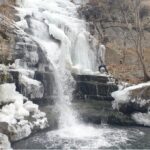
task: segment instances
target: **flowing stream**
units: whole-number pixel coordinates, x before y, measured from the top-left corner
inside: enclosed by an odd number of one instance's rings
[[[39,43],[45,52],[48,58],[54,67],[55,80],[56,84],[56,89],[55,93],[58,97],[55,103],[55,107],[59,114],[59,129],[52,131],[48,132],[42,136],[38,136],[32,141],[37,141],[41,143],[48,149],[52,148],[71,149],[76,149],[86,148],[90,149],[97,148],[119,147],[120,143],[125,144],[128,140],[128,134],[125,130],[121,129],[116,129],[110,128],[106,126],[94,127],[90,125],[86,125],[80,121],[78,117],[78,113],[72,108],[72,93],[74,89],[75,82],[71,74],[72,72],[77,73],[84,74],[93,72],[95,68],[96,60],[95,52],[91,48],[88,40],[90,35],[86,28],[86,23],[78,18],[77,5],[69,0],[18,0],[19,8],[17,8],[22,21],[16,23],[23,29],[35,40]],[[77,1],[78,4],[81,1]]]

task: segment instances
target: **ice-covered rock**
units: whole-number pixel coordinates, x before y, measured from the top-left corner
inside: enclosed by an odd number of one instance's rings
[[[11,145],[9,141],[7,136],[4,134],[0,133],[0,149],[2,150],[7,149],[12,150]]]
[[[31,127],[29,123],[27,122],[26,122],[23,124],[19,123],[14,125],[10,125],[9,127],[10,139],[12,141],[16,141],[24,138],[29,136],[30,135],[32,131],[31,132]]]
[[[136,85],[131,86],[126,88],[112,93],[112,97],[116,100],[113,103],[113,107],[119,109],[120,106],[124,104],[131,103],[129,102],[134,103],[136,103],[140,105],[141,107],[147,104],[148,102],[149,104],[150,95],[148,94],[150,89],[150,82],[146,82],[148,83],[143,83]]]
[[[0,110],[0,122],[7,123],[8,126],[6,130],[5,128],[5,133],[7,133],[11,141],[16,141],[24,138],[28,136],[32,133],[32,131],[45,128],[46,126],[47,128],[47,121],[46,114],[40,111],[38,105],[35,104],[31,101],[30,101],[21,94],[20,93],[16,91],[16,87],[15,84],[7,84],[0,85],[1,86],[0,94],[0,100],[1,104],[3,102],[4,104]],[[39,84],[40,83],[35,81],[34,80],[35,84]],[[1,93],[1,92],[5,92],[3,93]]]
[[[24,75],[21,75],[20,78],[20,82],[22,85],[23,87],[24,85],[23,91],[22,91],[24,94],[25,95],[29,98],[32,99],[38,98],[42,98],[44,94],[44,88],[41,82],[38,81],[30,78]]]
[[[146,113],[136,113],[132,115],[132,118],[139,124],[146,126],[150,126],[150,112]]]
[[[18,99],[23,99],[23,96],[16,91],[16,87],[15,84],[6,84],[8,83],[0,85],[0,104],[12,102],[16,101]]]
[[[150,82],[146,82],[148,83],[142,83],[137,85],[131,86],[126,88],[112,93],[112,97],[116,100],[114,101],[113,102],[113,108],[116,109],[117,109],[125,114],[131,115],[131,118],[135,120],[137,123],[138,124],[148,126],[150,126],[150,112],[149,114],[150,106]]]
[[[34,104],[32,103],[34,102],[28,101],[25,103],[24,104],[24,108],[30,112],[37,112],[39,108],[38,109],[38,105]]]

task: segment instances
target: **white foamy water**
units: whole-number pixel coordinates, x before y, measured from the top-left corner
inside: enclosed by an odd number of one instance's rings
[[[130,135],[131,131],[130,133],[125,130],[121,129],[113,129],[109,128],[106,126],[102,126],[99,128],[93,127],[91,126],[79,125],[75,127],[66,128],[49,132],[45,135],[44,134],[44,139],[42,139],[37,136],[34,140],[35,143],[43,143],[47,149],[64,149],[62,150],[71,149],[89,149],[87,150],[94,149],[105,149],[109,148],[114,149],[121,149],[121,146],[125,145],[128,141],[132,139],[134,134],[135,134],[136,136],[138,131],[132,131],[134,132]],[[143,136],[143,134],[139,135],[142,136]]]
[[[86,30],[86,26],[84,21],[78,18],[77,10],[77,6],[69,0],[18,0],[20,7],[18,10],[21,21],[17,23],[21,28],[27,30],[30,36],[39,43],[45,52],[47,57],[54,66],[54,73],[55,77],[56,89],[55,94],[59,96],[55,103],[56,109],[59,114],[59,129],[46,134],[47,136],[52,143],[60,142],[64,139],[71,139],[75,139],[76,142],[81,141],[81,148],[103,147],[103,146],[107,147],[111,146],[110,140],[114,139],[114,143],[122,142],[126,142],[127,140],[126,132],[118,131],[114,131],[108,128],[96,128],[82,124],[78,119],[78,113],[72,109],[71,101],[72,99],[72,93],[74,89],[74,81],[71,75],[71,72],[84,73],[92,73],[96,62],[96,58],[94,52],[90,48],[88,38],[90,34]],[[72,140],[70,144],[73,145]],[[108,137],[110,134],[111,138]]]

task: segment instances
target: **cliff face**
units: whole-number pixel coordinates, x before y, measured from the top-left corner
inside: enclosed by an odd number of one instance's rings
[[[106,57],[108,67],[111,73],[118,78],[123,79],[121,80],[128,81],[134,83],[140,82],[143,77],[143,72],[136,50],[135,41],[139,33],[137,27],[136,29],[135,20],[136,16],[131,13],[128,0],[122,1],[115,0],[113,1],[108,0],[104,1],[100,1],[96,0],[97,1],[90,1],[87,4],[80,7],[79,12],[80,16],[84,18],[89,24],[89,28],[92,35],[97,38],[97,43],[101,43],[105,44],[107,48]],[[149,42],[150,34],[149,30],[150,26],[149,21],[149,16],[150,12],[149,1],[143,0],[141,4],[140,17],[143,39],[142,39],[143,59],[148,72],[150,72],[149,67],[150,59],[150,46]],[[128,17],[125,19],[125,15]],[[126,22],[127,18],[128,23]]]
[[[37,104],[38,101],[50,99],[50,96],[52,96],[53,90],[50,86],[53,82],[53,68],[51,64],[47,59],[42,49],[37,42],[36,42],[31,38],[22,30],[15,25],[15,20],[18,19],[15,14],[16,12],[12,5],[15,4],[15,1],[3,1],[6,2],[0,5],[1,9],[0,10],[0,94],[0,132],[7,135],[11,141],[15,141],[19,140],[28,136],[33,132],[47,127],[48,125],[46,114],[39,110],[39,106],[33,103],[35,100]],[[6,127],[2,128],[4,123]]]
[[[12,46],[14,43],[14,38],[12,33],[10,32],[12,32],[12,28],[15,28],[11,25],[13,24],[13,20],[15,16],[15,10],[12,6],[14,3],[14,1],[10,1],[4,2],[6,1],[1,1],[0,8],[0,17],[1,21],[0,26],[0,63],[5,63],[7,64],[9,60],[11,62],[13,60],[12,56],[13,50]]]

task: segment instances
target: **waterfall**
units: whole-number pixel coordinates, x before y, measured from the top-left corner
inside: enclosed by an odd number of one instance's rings
[[[59,112],[59,124],[60,128],[68,126],[73,126],[78,124],[77,114],[72,108],[71,103],[72,97],[72,93],[74,89],[74,82],[73,78],[71,74],[73,72],[81,73],[88,72],[92,72],[93,68],[94,68],[93,63],[95,57],[90,56],[94,56],[94,52],[90,48],[88,39],[90,34],[86,30],[86,26],[84,21],[79,19],[78,18],[77,10],[77,6],[73,3],[68,0],[18,0],[18,4],[20,5],[20,8],[17,8],[21,21],[17,22],[18,26],[20,26],[28,35],[39,43],[45,52],[48,58],[53,65],[55,69],[54,70],[56,86],[56,95],[58,95],[56,103],[56,108]]]
[[[93,73],[95,67],[96,61],[95,53],[91,48],[89,42],[90,34],[86,29],[86,25],[85,21],[78,18],[77,7],[85,1],[81,0],[66,0],[18,0],[19,8],[17,6],[18,15],[22,19],[16,24],[23,30],[33,39],[41,46],[47,57],[52,64],[54,69],[55,83],[55,88],[54,95],[57,95],[55,102],[55,107],[59,114],[59,129],[53,131],[47,132],[46,137],[46,148],[50,149],[52,148],[56,149],[57,145],[66,145],[71,146],[74,144],[79,148],[86,148],[93,149],[91,148],[109,147],[116,144],[120,143],[124,143],[127,141],[127,137],[126,133],[122,130],[115,130],[105,127],[100,126],[99,128],[94,127],[90,125],[86,125],[78,120],[78,113],[73,109],[72,104],[72,94],[75,87],[75,82],[72,76],[72,73],[81,74],[89,74]],[[45,139],[41,142],[45,144]],[[73,140],[73,139],[75,139],[75,144]],[[64,149],[68,149],[66,146]],[[41,136],[39,139],[41,140]]]
[[[19,3],[22,8],[18,9],[20,13],[19,15],[23,19],[18,23],[21,27],[25,27],[27,23],[28,25],[26,26],[32,28],[32,31],[35,37],[40,39],[46,42],[47,41],[54,43],[59,47],[56,51],[52,50],[49,54],[53,52],[60,58],[62,52],[66,65],[71,71],[74,70],[79,73],[88,72],[86,71],[92,72],[93,68],[94,70],[94,65],[93,65],[96,61],[94,54],[89,45],[89,33],[86,29],[86,25],[85,21],[78,19],[77,6],[73,3],[68,0],[50,0],[52,1],[46,0],[22,0],[24,1],[17,0],[21,2]],[[38,32],[38,26],[37,28],[38,24],[40,26],[40,30]],[[31,18],[29,22],[29,17],[33,18],[32,19]],[[24,20],[24,17],[28,19]],[[29,16],[28,18],[24,16]],[[33,32],[33,29],[36,30]],[[54,58],[49,58],[52,59]]]

